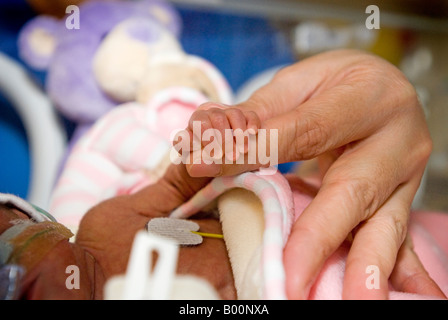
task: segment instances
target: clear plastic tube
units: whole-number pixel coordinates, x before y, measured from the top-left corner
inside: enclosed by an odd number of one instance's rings
[[[0,267],[0,300],[15,300],[19,298],[20,294],[20,288],[22,279],[25,274],[24,268],[18,265],[11,264],[7,264]]]

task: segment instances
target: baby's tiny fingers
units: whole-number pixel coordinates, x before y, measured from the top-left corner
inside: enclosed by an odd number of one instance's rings
[[[229,122],[231,127],[233,130],[240,129],[244,132],[247,128],[247,126],[246,122],[247,122],[244,112],[236,108],[229,108],[225,110],[225,113]]]
[[[247,111],[246,110],[245,115],[247,122],[247,130],[251,130],[249,132],[252,134],[256,134],[261,126],[261,122],[260,119],[256,113],[252,111]]]
[[[209,116],[209,112],[202,110],[198,110],[194,112],[189,121],[188,127],[193,133],[194,139],[198,139],[200,142],[202,147],[208,146],[209,141],[205,141],[203,138],[206,133],[213,129],[213,124]]]
[[[220,109],[213,108],[208,110],[211,123],[215,131],[211,133],[216,140],[214,145],[216,148],[220,148],[221,151],[225,153],[233,149],[233,136],[230,125],[229,121],[225,112]],[[222,153],[218,153],[216,156],[212,157],[216,159],[222,157]]]
[[[236,153],[247,153],[247,143],[245,140],[244,132],[246,132],[247,128],[247,122],[244,112],[236,108],[230,108],[226,110],[226,114],[232,129],[232,138],[231,142],[236,145]],[[227,144],[227,139],[226,142]]]
[[[208,110],[214,108],[220,109],[224,109],[228,108],[228,106],[221,104],[213,102],[208,102],[204,103],[197,108],[197,110],[201,110],[203,111]]]

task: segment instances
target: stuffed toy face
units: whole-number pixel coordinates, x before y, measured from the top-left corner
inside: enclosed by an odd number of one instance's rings
[[[121,102],[127,102],[136,100],[137,93],[145,77],[145,75],[152,72],[150,62],[157,56],[175,55],[180,57],[184,55],[177,39],[172,33],[158,23],[144,18],[129,18],[115,26],[103,40],[95,54],[92,64],[95,78],[102,90],[110,97],[116,101]]]
[[[156,34],[161,30],[175,39],[180,33],[180,19],[176,11],[168,4],[160,0],[118,1],[85,1],[79,8],[80,25],[78,29],[71,29],[66,27],[66,19],[59,20],[49,16],[39,16],[27,23],[22,30],[19,36],[19,51],[23,60],[36,69],[47,71],[46,88],[48,95],[60,112],[69,119],[77,123],[91,123],[129,97],[120,93],[114,95],[104,91],[109,85],[100,83],[95,75],[93,66],[99,50],[109,33],[119,34],[114,29],[120,29],[122,33],[126,33],[127,43],[139,43],[143,46],[147,46],[149,50],[154,47],[154,43],[166,37]],[[121,23],[126,20],[131,29],[127,29]],[[132,75],[126,79],[133,82],[136,75]],[[170,47],[176,47],[172,38]],[[122,64],[122,68],[129,67]]]

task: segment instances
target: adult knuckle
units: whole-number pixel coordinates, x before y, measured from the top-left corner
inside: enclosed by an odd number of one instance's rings
[[[408,230],[408,226],[407,219],[397,218],[396,216],[392,216],[393,228],[394,226],[395,233],[397,237],[397,243],[402,244],[404,241],[407,235]]]
[[[425,157],[425,158],[429,158],[433,150],[433,143],[432,139],[428,136],[428,137],[424,142],[422,145],[422,152]]]
[[[361,59],[356,62],[352,67],[354,77],[365,85],[370,87],[373,83],[378,84],[377,87],[378,93],[387,98],[388,102],[388,105],[393,105],[392,109],[397,116],[403,112],[409,112],[410,109],[417,110],[421,110],[421,106],[417,92],[415,88],[400,69],[393,65],[376,56],[370,55],[364,55]]]
[[[353,212],[354,209],[360,214],[359,216],[361,221],[366,219],[373,214],[378,206],[378,193],[374,183],[373,184],[369,178],[361,177],[354,178],[347,178],[339,179],[331,183],[336,190],[337,188],[341,202],[345,207],[347,212]]]
[[[377,218],[376,221],[379,227],[378,230],[383,233],[384,237],[390,237],[392,241],[399,246],[403,243],[406,237],[407,233],[407,219],[403,219],[397,215],[391,213],[388,215],[382,216],[381,218]]]
[[[322,145],[328,138],[326,134],[323,126],[325,125],[314,119],[308,119],[304,118],[300,113],[296,118],[295,130],[293,132],[294,136],[290,138],[293,142],[292,154],[291,158],[298,160],[307,160],[315,157],[322,153]]]
[[[338,239],[334,238],[333,237],[331,232],[324,230],[324,226],[315,225],[311,226],[300,224],[294,227],[294,233],[299,234],[305,239],[311,239],[315,242],[311,244],[313,247],[313,251],[316,257],[323,261],[331,255],[335,249],[334,244],[338,243]]]
[[[402,112],[396,112],[397,115],[405,112],[411,115],[419,114],[419,117],[423,117],[423,113],[421,112],[423,108],[420,99],[416,90],[413,85],[399,69],[394,67],[389,69],[387,75],[387,79],[384,79],[384,74],[382,75],[383,81],[387,83],[388,93],[390,97],[390,101],[394,104],[394,109]]]
[[[426,138],[418,144],[415,148],[416,151],[418,155],[418,158],[416,159],[421,159],[422,162],[426,163],[428,160],[432,152],[433,148],[433,140],[432,142],[431,138]]]

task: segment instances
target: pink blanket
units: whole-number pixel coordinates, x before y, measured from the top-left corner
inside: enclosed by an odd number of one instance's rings
[[[216,178],[189,201],[174,211],[171,216],[177,218],[186,218],[197,212],[212,200],[227,190],[237,187],[253,191],[262,200],[265,220],[265,230],[263,240],[262,270],[263,278],[263,297],[267,299],[285,299],[285,275],[283,267],[283,249],[289,235],[292,224],[301,214],[313,198],[316,192],[316,188],[294,175],[283,176],[278,172],[274,175],[263,175],[258,172],[249,172],[233,177],[222,177]],[[410,220],[409,231],[413,241],[415,250],[429,274],[447,296],[448,294],[448,236],[446,230],[448,230],[448,214],[433,212],[413,212]],[[309,299],[341,299],[346,258],[349,250],[346,246],[341,246],[327,261],[310,293]],[[390,286],[389,299],[433,299],[431,297],[414,294],[399,292]]]

